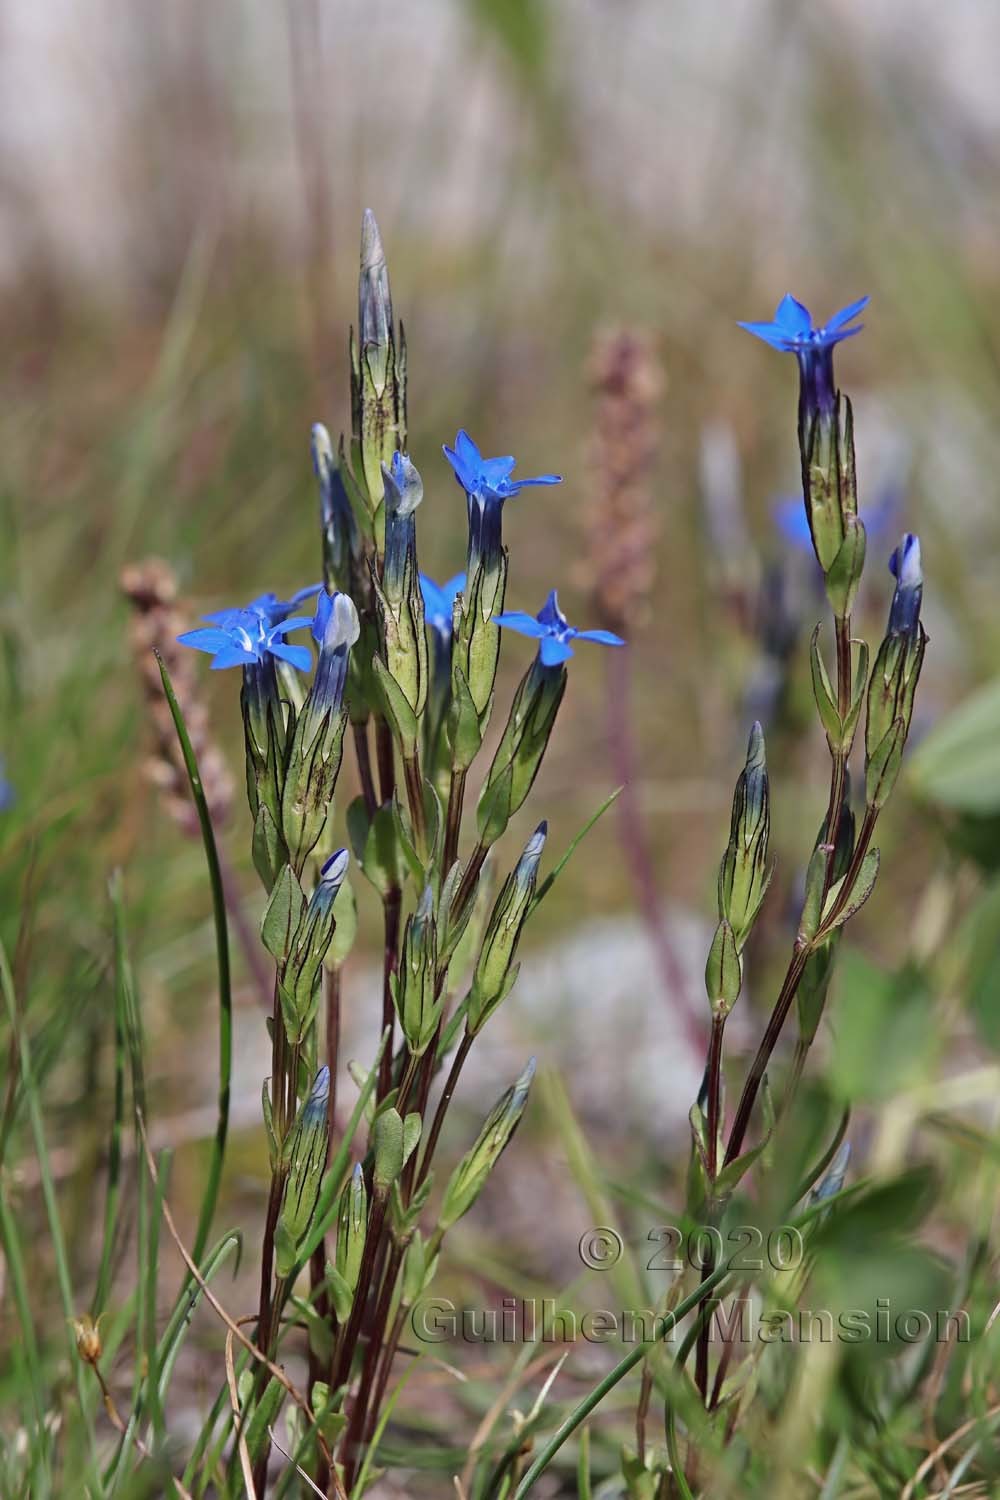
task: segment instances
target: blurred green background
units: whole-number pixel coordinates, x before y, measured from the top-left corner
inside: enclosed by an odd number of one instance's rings
[[[935,726],[997,671],[1000,432],[1000,119],[993,75],[1000,16],[980,4],[740,3],[658,5],[654,0],[448,0],[130,5],[121,0],[0,4],[0,302],[0,748],[14,800],[0,815],[0,933],[19,958],[57,1143],[85,1226],[88,1190],[73,1168],[98,1156],[107,1105],[111,870],[123,869],[159,1109],[167,1119],[209,1104],[215,980],[203,853],[174,824],[143,770],[151,739],[118,576],[125,565],[156,554],[177,570],[186,619],[272,588],[283,595],[319,576],[317,505],[307,447],[311,422],[348,426],[346,328],[356,317],[357,241],[363,206],[378,214],[410,355],[410,450],[425,477],[420,560],[439,578],[462,565],[465,506],[439,451],[465,425],[487,453],[515,451],[523,472],[562,471],[561,489],[527,492],[507,509],[511,607],[536,609],[554,583],[573,622],[593,624],[593,585],[602,563],[583,518],[601,499],[594,469],[591,346],[601,330],[621,324],[650,334],[663,371],[648,492],[656,533],[653,599],[630,634],[637,801],[675,961],[697,995],[716,870],[750,718],[762,711],[769,740],[779,873],[749,984],[758,1013],[789,939],[789,903],[826,803],[827,760],[810,706],[806,641],[823,608],[805,559],[776,522],[774,501],[796,487],[795,366],[738,331],[736,319],[765,319],[786,290],[824,317],[869,292],[865,334],[838,350],[838,376],[855,403],[863,501],[893,513],[871,544],[858,624],[877,642],[890,592],[884,563],[904,525],[923,538],[929,648],[913,736],[926,738],[880,832],[885,877],[852,933],[872,962],[944,957],[935,1036],[955,1035],[954,972],[942,942],[990,892],[1000,805],[995,693],[958,726],[959,758]],[[544,991],[549,946],[572,999],[575,1032],[602,1036],[598,1059],[563,1025],[522,1016],[549,1065],[570,1067],[573,1102],[593,1121],[598,1155],[622,1137],[614,1093],[629,1072],[629,1039],[602,1015],[602,995],[573,979],[572,948],[594,922],[635,951],[643,894],[610,814],[571,867],[532,938]],[[605,661],[581,652],[532,812],[549,815],[560,848],[617,781]],[[649,946],[636,962],[633,1004],[669,1043],[657,1081],[666,1122],[683,1121],[698,1075],[677,1016],[690,996],[666,994]],[[235,680],[200,673],[214,731],[242,777]],[[223,838],[253,921],[259,904],[239,797]],[[262,1205],[257,1131],[236,1146],[229,1190]],[[246,969],[237,953],[242,1035],[264,1039]],[[990,925],[979,939],[980,1014],[992,1016]],[[256,1121],[254,1062],[236,1124]],[[670,1131],[648,1112],[639,1157]],[[504,669],[508,691],[527,657],[508,641]],[[375,958],[373,912],[355,966]],[[921,1041],[916,1074],[934,1071]]]

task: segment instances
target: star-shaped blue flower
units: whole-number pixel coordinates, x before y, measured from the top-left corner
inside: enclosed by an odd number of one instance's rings
[[[311,665],[311,655],[308,647],[289,644],[283,639],[287,632],[313,625],[312,617],[290,617],[271,624],[259,609],[248,608],[223,611],[207,617],[216,623],[184,633],[177,638],[182,645],[213,655],[212,670],[219,670],[240,666],[264,665],[268,657],[287,662],[301,671],[308,671]]]
[[[492,500],[502,502],[517,495],[524,487],[553,485],[562,482],[562,475],[548,474],[515,480],[510,477],[517,461],[512,455],[484,459],[477,446],[465,430],[460,430],[457,435],[454,449],[443,444],[443,452],[454,470],[456,478],[470,500],[474,499],[483,504]]]
[[[289,600],[282,600],[272,591],[259,595],[247,605],[204,615],[205,619],[224,628],[232,620],[238,621],[241,616],[247,613],[258,615],[267,625],[272,626],[285,621],[299,605],[318,594],[322,587],[321,583],[298,590]]]
[[[863,325],[847,327],[864,310],[870,299],[868,295],[840,310],[823,326],[815,327],[809,309],[787,293],[777,307],[773,322],[739,322],[739,326],[782,352],[800,354],[820,348],[832,348],[838,343],[862,331]]]
[[[575,640],[591,641],[610,646],[625,646],[625,641],[617,635],[603,629],[581,630],[569,625],[558,604],[557,593],[553,589],[536,617],[517,611],[502,613],[494,617],[497,624],[539,640],[539,657],[543,667],[557,666],[575,654],[571,642]]]
[[[548,474],[516,480],[510,477],[517,462],[512,455],[484,459],[477,446],[463,429],[457,435],[454,448],[444,445],[443,450],[467,499],[468,513],[468,543],[467,572],[472,578],[482,562],[490,573],[499,566],[502,549],[502,512],[504,503],[528,486],[546,486],[561,483],[561,475]]]
[[[832,418],[836,401],[836,388],[833,370],[833,349],[840,342],[860,332],[863,325],[849,326],[871,300],[866,296],[840,310],[824,326],[814,327],[811,313],[803,304],[787,294],[778,305],[772,322],[742,322],[738,325],[779,351],[794,353],[798,360],[800,375],[799,417],[800,443],[806,444],[811,426],[817,417],[828,423]]]
[[[451,639],[453,628],[453,608],[456,597],[464,590],[467,576],[464,572],[453,576],[442,585],[438,585],[427,575],[420,573],[420,584],[424,605],[426,623],[439,635]]]

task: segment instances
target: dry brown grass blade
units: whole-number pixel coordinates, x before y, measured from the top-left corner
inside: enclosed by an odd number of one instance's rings
[[[235,1339],[239,1341],[255,1361],[262,1365],[278,1382],[303,1413],[310,1425],[316,1429],[317,1442],[327,1462],[331,1461],[330,1450],[307,1402],[282,1369],[270,1360],[241,1329],[238,1324],[223,1307],[201,1274],[181,1239],[165,1196],[161,1198],[164,1221],[177,1249],[189,1271],[201,1289],[204,1297]],[[155,1162],[149,1145],[144,1118],[138,1109],[136,1115],[148,1168],[154,1185],[158,1185],[158,1175]]]
[[[227,1334],[225,1350],[225,1359],[227,1383],[237,1439],[238,1451],[245,1485],[249,1500],[257,1500],[252,1467],[243,1427],[233,1356],[234,1333],[230,1330]]]
[[[992,1407],[984,1413],[970,1419],[955,1430],[934,1449],[922,1462],[902,1492],[899,1500],[912,1500],[916,1487],[937,1462],[940,1456],[980,1424],[1000,1414],[1000,1404]]]

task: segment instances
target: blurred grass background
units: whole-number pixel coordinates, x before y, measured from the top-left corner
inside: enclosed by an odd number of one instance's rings
[[[176,568],[191,615],[271,589],[285,594],[318,576],[317,508],[307,446],[310,423],[347,424],[346,329],[355,314],[358,221],[366,204],[378,213],[410,352],[410,450],[426,478],[420,560],[437,577],[456,571],[464,552],[464,506],[438,450],[466,425],[487,452],[516,451],[523,473],[560,469],[561,489],[527,493],[507,510],[511,607],[536,609],[554,583],[571,618],[590,624],[582,511],[594,497],[588,352],[599,330],[620,323],[652,332],[665,375],[652,488],[659,529],[654,607],[631,643],[640,796],[664,907],[709,913],[771,582],[797,568],[790,686],[770,740],[780,891],[792,891],[825,804],[826,755],[810,721],[805,641],[822,611],[774,518],[773,499],[796,489],[795,367],[738,332],[736,318],[764,318],[789,289],[823,317],[870,292],[865,334],[838,352],[838,375],[855,402],[863,495],[893,489],[896,527],[920,530],[926,565],[925,619],[932,639],[917,712],[923,732],[997,670],[1000,434],[1000,117],[989,62],[1000,42],[1000,18],[977,4],[767,3],[659,6],[650,0],[428,0],[404,8],[381,0],[133,7],[118,0],[33,5],[7,0],[0,7],[0,287],[4,332],[0,379],[0,750],[15,800],[0,816],[0,933],[22,964],[56,1143],[95,1159],[108,1082],[109,872],[123,868],[160,1108],[167,1114],[207,1102],[192,1052],[213,1045],[214,968],[202,853],[178,834],[141,772],[149,738],[118,579],[124,564],[154,553]],[[980,877],[940,835],[950,823],[903,788],[882,833],[884,879],[854,941],[888,964],[928,945],[973,901]],[[603,662],[581,653],[535,803],[562,845],[610,788]],[[609,817],[564,878],[533,944],[576,931],[583,914],[628,916],[636,897]],[[730,552],[706,508],[705,450],[720,442],[740,460],[727,485]],[[873,541],[860,616],[876,642],[887,603],[890,533]],[[241,778],[234,682],[204,676],[215,728]],[[779,899],[751,980],[758,999],[789,938]],[[239,803],[224,839],[254,915],[258,901]],[[990,868],[1000,792],[979,804],[978,864]],[[229,1183],[260,1171],[255,1137]],[[523,659],[508,642],[505,672],[512,687]],[[72,1176],[81,1217],[87,1219],[86,1182]],[[580,1026],[601,997],[577,996]],[[586,1074],[570,1085],[586,1112]],[[664,1005],[651,972],[647,1006]]]

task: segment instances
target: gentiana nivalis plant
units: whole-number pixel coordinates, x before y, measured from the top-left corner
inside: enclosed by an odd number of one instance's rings
[[[436,1216],[428,1207],[438,1139],[467,1054],[517,979],[516,955],[523,928],[545,892],[537,883],[547,825],[537,828],[490,908],[483,879],[486,859],[528,796],[552,733],[576,639],[622,646],[618,635],[570,628],[553,592],[537,618],[503,610],[509,569],[502,524],[504,504],[526,487],[558,484],[557,474],[514,479],[515,458],[484,458],[464,429],[443,451],[467,500],[467,570],[439,587],[418,570],[418,526],[425,514],[425,481],[407,450],[406,344],[395,320],[381,238],[372,214],[363,224],[358,333],[351,341],[352,435],[334,446],[323,426],[313,431],[313,459],[319,483],[323,582],[283,600],[268,592],[244,607],[220,610],[180,641],[212,656],[212,669],[240,668],[253,860],[268,895],[261,938],[275,965],[271,1066],[262,1097],[271,1157],[271,1187],[263,1242],[255,1346],[267,1360],[277,1360],[304,1315],[309,1333],[309,1377],[302,1403],[314,1418],[303,1430],[294,1463],[330,1496],[360,1493],[409,1307],[431,1284],[445,1232],[470,1209],[523,1115],[534,1064],[501,1099],[448,1185]],[[360,874],[381,901],[385,939],[379,1053],[363,1076],[360,1115],[346,1137],[336,1126],[340,975],[354,933],[354,886]],[[482,784],[470,836],[466,830],[465,787],[493,712],[502,626],[536,638],[538,645]],[[272,1449],[261,1411],[275,1416],[273,1385],[251,1359],[241,1410],[256,1493],[266,1493]],[[362,793],[342,811],[350,850],[336,850],[334,799],[340,784],[348,724]],[[452,526],[451,511],[437,501],[437,525]],[[435,1080],[447,1072],[434,1108]]]

